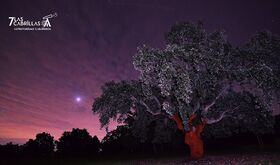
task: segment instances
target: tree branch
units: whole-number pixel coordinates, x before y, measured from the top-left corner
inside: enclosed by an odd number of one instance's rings
[[[144,106],[145,106],[147,112],[149,112],[152,116],[153,114],[153,116],[162,114],[161,109],[160,107],[158,112],[153,112],[150,108],[143,100],[139,100],[135,97],[132,95],[131,98],[134,102],[137,102]],[[159,105],[157,106],[160,106],[160,102],[159,101],[155,96],[151,97],[154,98]]]
[[[222,95],[229,87],[229,85],[227,85],[215,98],[211,103],[206,106],[205,107],[203,110],[204,113],[207,113],[210,108],[214,105],[215,105],[216,102]]]
[[[140,100],[139,103],[143,105],[144,106],[145,106],[147,112],[148,112],[154,116],[156,115],[160,115],[161,113],[161,111],[155,112],[152,111],[149,107],[144,101]]]
[[[194,114],[199,110],[200,106],[200,101],[198,100],[195,107],[194,108],[193,114]]]
[[[161,104],[157,97],[153,95],[152,98],[157,102],[159,110],[161,108]]]
[[[208,124],[212,124],[216,123],[220,121],[224,118],[227,117],[226,113],[234,110],[238,108],[240,106],[235,107],[235,108],[231,110],[225,111],[216,119],[211,118],[213,119],[204,119],[204,121]]]
[[[228,111],[225,111],[216,119],[211,118],[213,119],[207,119],[205,120],[207,124],[211,124],[216,123],[222,120],[226,115],[224,114]]]
[[[262,67],[263,67],[267,69],[271,72],[273,71],[273,69],[265,64],[264,62],[262,65]]]

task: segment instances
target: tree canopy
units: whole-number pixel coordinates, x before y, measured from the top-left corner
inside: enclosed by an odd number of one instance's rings
[[[86,129],[73,128],[72,131],[65,131],[56,143],[57,145],[57,152],[63,155],[69,155],[69,156],[73,155],[77,156],[86,155],[91,155],[89,154],[95,155],[99,152],[100,144],[100,143],[97,137],[96,136],[92,137],[88,132]]]
[[[35,139],[29,139],[24,146],[24,151],[25,151],[27,155],[40,156],[50,156],[54,151],[55,146],[54,141],[54,137],[49,134],[50,133],[42,132],[44,133],[39,133],[37,134]]]
[[[212,134],[218,134],[220,130],[232,132],[231,128],[242,129],[260,134],[273,128],[272,107],[272,96],[279,93],[280,85],[279,74],[280,72],[279,67],[280,41],[279,37],[268,32],[259,32],[243,46],[237,47],[233,47],[226,39],[224,31],[219,30],[209,33],[204,30],[202,23],[176,23],[166,35],[166,47],[162,49],[158,49],[145,46],[138,47],[137,52],[133,60],[134,68],[140,72],[139,80],[115,82],[108,82],[102,88],[103,94],[95,100],[93,106],[93,112],[99,114],[102,128],[108,126],[111,118],[121,123],[130,117],[139,118],[134,123],[136,130],[145,129],[145,123],[154,120],[165,123],[169,121],[166,117],[178,114],[183,122],[184,131],[190,131],[190,126],[189,119],[192,114],[198,116],[193,122],[192,126],[202,121],[208,124],[213,124],[216,131],[212,131]],[[219,126],[215,125],[219,121]]]

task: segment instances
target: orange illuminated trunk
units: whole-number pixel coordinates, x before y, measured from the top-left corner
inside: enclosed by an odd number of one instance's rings
[[[176,122],[177,127],[179,130],[183,130],[183,125],[182,121],[178,115],[174,115],[173,117],[172,115],[172,119]]]
[[[184,143],[188,145],[190,149],[191,159],[198,159],[202,157],[204,153],[203,140],[202,142],[201,133],[205,127],[205,123],[203,122],[195,126],[192,125],[192,121],[194,120],[196,116],[195,115],[191,115],[189,120],[190,130],[191,131],[185,132],[185,139]],[[178,115],[171,116],[173,117],[171,118],[176,122],[178,129],[182,130],[183,132],[183,125],[182,121]]]

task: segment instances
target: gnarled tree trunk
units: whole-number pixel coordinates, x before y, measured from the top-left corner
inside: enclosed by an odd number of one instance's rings
[[[201,137],[201,133],[203,130],[205,126],[205,123],[203,122],[195,126],[192,125],[192,121],[194,120],[196,116],[194,115],[192,115],[189,120],[190,130],[190,131],[184,133],[185,135],[185,139],[184,143],[188,145],[190,149],[191,159],[198,159],[204,156],[204,150],[203,141]],[[183,124],[182,121],[178,115],[175,115],[171,117],[176,122],[178,129],[182,130],[184,132],[183,128]]]

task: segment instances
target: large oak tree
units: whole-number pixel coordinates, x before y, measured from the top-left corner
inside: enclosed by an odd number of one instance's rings
[[[170,32],[166,36],[166,47],[163,49],[157,49],[146,46],[139,47],[133,61],[136,70],[140,72],[139,80],[132,81],[112,82],[106,83],[102,88],[103,93],[99,98],[95,99],[93,106],[93,112],[99,114],[102,127],[108,126],[110,119],[114,119],[123,122],[128,118],[134,116],[135,120],[135,130],[145,129],[145,124],[150,120],[158,120],[160,122],[159,127],[168,122],[168,118],[173,119],[176,123],[177,127],[185,134],[185,143],[190,146],[191,154],[191,158],[196,159],[203,156],[203,142],[201,136],[205,126],[217,123],[224,123],[215,127],[218,131],[226,133],[229,127],[239,127],[257,134],[265,132],[272,129],[273,125],[272,114],[272,100],[273,96],[278,95],[280,85],[279,80],[280,74],[279,67],[280,43],[279,37],[267,32],[261,32],[256,34],[248,43],[243,46],[235,48],[227,41],[223,31],[216,31],[212,33],[207,33],[203,28],[202,23],[178,23],[172,27]],[[159,133],[165,130],[167,129],[159,129]],[[147,112],[152,117],[147,117]]]

